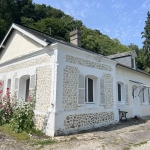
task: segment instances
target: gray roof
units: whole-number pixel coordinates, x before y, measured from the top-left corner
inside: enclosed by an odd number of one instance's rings
[[[135,50],[131,51],[125,52],[122,53],[119,53],[112,55],[107,56],[108,58],[113,59],[127,56],[131,56],[133,52],[134,54]]]
[[[96,54],[99,56],[102,56],[108,59],[113,59],[121,57],[130,56],[134,53],[135,53],[135,50],[121,53],[116,54],[112,55],[106,57],[106,56],[99,54],[95,52],[93,52],[89,50],[79,47],[76,46],[68,42],[64,42],[66,41],[56,39],[48,35],[34,29],[24,26],[16,24],[15,25],[29,33],[30,33],[36,37],[46,42],[50,43],[54,43],[58,42],[69,46],[74,47],[81,50],[91,53]],[[130,69],[134,71],[136,71],[150,76],[150,74],[146,72],[139,69],[135,69],[137,70],[131,68],[119,63],[117,63],[117,65]]]
[[[16,24],[15,25],[24,30],[27,32],[31,33],[31,34],[40,39],[46,42],[50,43],[54,43],[58,42],[66,45],[80,49],[80,50],[95,54],[100,55],[98,56],[102,56],[108,59],[110,59],[105,56],[97,53],[90,50],[85,49],[77,46],[71,43],[63,41],[64,40],[60,40],[52,37],[51,36],[39,31],[32,28],[31,28],[24,26]]]

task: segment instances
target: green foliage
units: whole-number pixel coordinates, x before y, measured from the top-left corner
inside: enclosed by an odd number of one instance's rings
[[[20,141],[21,140],[29,140],[30,139],[29,135],[25,132],[19,133],[15,133],[12,129],[12,127],[11,129],[9,124],[5,124],[1,126],[0,127],[0,132],[8,135],[14,138],[15,139]]]
[[[26,26],[31,27],[47,34],[49,34],[49,29],[51,26],[51,36],[69,42],[69,32],[75,28],[79,28],[81,30],[82,34],[81,33],[82,39],[81,44],[83,48],[89,49],[89,50],[106,55],[114,54],[114,53],[127,51],[129,50],[127,46],[121,44],[118,39],[111,39],[107,36],[102,34],[100,31],[96,30],[89,29],[84,26],[81,20],[76,20],[72,17],[63,13],[62,11],[43,4],[42,5],[33,3],[32,0],[2,0],[1,6],[0,9],[0,15],[2,16],[0,20],[0,41],[1,41],[12,22],[18,23]]]
[[[146,19],[145,24],[144,31],[140,34],[142,34],[142,38],[144,38],[143,47],[142,52],[143,56],[142,54],[143,58],[143,62],[141,63],[143,63],[143,67],[146,71],[150,72],[149,69],[150,71],[150,13],[148,10],[147,17],[147,21]]]
[[[0,97],[1,95],[0,102],[0,125],[7,124],[9,123],[13,131],[19,133],[23,131],[27,131],[28,132],[34,128],[34,120],[33,122],[34,114],[34,110],[33,112],[35,102],[34,101],[34,95],[32,96],[28,96],[28,101],[26,102],[23,100],[18,102],[14,99],[11,99],[10,96],[9,88],[7,88],[6,94],[2,99],[2,95],[3,91],[1,89],[0,92]],[[3,83],[1,81],[0,83],[0,89],[4,88],[3,87]]]
[[[0,99],[0,125],[2,125],[8,123],[9,123],[10,120],[12,116],[13,111],[13,107],[11,102],[9,89],[7,89],[6,94],[3,98]],[[0,82],[0,86],[3,86],[3,83]],[[0,93],[1,94],[4,92],[1,90]]]
[[[13,113],[13,114],[10,121],[10,126],[13,130],[15,132],[19,133],[23,131],[27,131],[28,133],[33,127],[34,129],[34,123],[33,119],[34,115],[33,108],[33,104],[32,100],[31,102],[23,102],[23,100],[21,104],[20,101],[14,110]]]
[[[75,28],[79,28],[81,31],[81,47],[101,54],[108,55],[115,54],[119,52],[124,52],[134,50],[138,53],[137,64],[137,65],[140,69],[147,70],[150,68],[150,54],[149,50],[150,40],[150,33],[149,35],[150,29],[150,14],[149,11],[147,15],[148,15],[145,28],[144,27],[144,32],[142,32],[142,37],[145,38],[144,43],[143,42],[144,46],[143,49],[139,49],[138,46],[132,43],[128,46],[121,44],[119,40],[115,38],[111,39],[109,36],[105,35],[98,30],[94,30],[90,29],[83,25],[82,21],[80,20],[76,20],[72,17],[66,14],[60,10],[54,8],[50,6],[46,6],[45,4],[41,4],[43,5],[33,3],[32,0],[1,0],[0,3],[0,41],[1,41],[12,23],[13,22],[27,26],[48,34],[50,34],[50,32],[49,28],[51,28],[51,36],[69,42],[70,38],[69,37],[69,33]]]

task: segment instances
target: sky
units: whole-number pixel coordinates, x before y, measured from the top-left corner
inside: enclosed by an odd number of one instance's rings
[[[144,31],[145,22],[147,19],[147,13],[150,9],[150,0],[33,0],[34,3],[41,4],[45,4],[61,10],[65,13],[73,17],[75,18],[73,19],[81,20],[85,26],[89,28],[94,29],[100,30],[100,32],[104,34],[109,36],[111,38],[117,38],[123,44],[128,45],[131,43],[138,45],[140,49],[143,46],[142,41],[145,40],[141,38],[141,32]]]

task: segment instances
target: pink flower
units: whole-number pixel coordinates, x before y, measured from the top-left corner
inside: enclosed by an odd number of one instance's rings
[[[28,100],[30,103],[31,99],[31,96],[28,96]]]
[[[0,90],[0,94],[4,93],[3,92],[3,90]]]
[[[4,83],[0,82],[0,86],[4,85],[2,84]]]

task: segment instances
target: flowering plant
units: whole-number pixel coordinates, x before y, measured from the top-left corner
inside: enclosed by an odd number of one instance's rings
[[[10,96],[10,93],[9,88],[7,88],[6,93],[6,95],[2,98],[0,100],[0,125],[7,123],[9,123],[9,121],[11,117],[13,112],[12,103]],[[0,93],[2,94],[3,92],[1,89]],[[0,86],[2,86],[2,83],[0,83]]]
[[[16,132],[28,131],[34,128],[34,119],[33,121],[34,114],[34,110],[33,112],[35,102],[34,99],[34,95],[29,95],[27,101],[22,100],[24,99],[18,101],[11,97],[10,89],[8,88],[7,87],[6,93],[4,97],[2,97],[3,91],[1,87],[3,86],[3,83],[0,82],[0,117],[0,125],[2,125],[8,123],[9,123],[11,128]]]
[[[30,131],[33,127],[34,129],[34,119],[33,121],[34,113],[33,109],[34,107],[34,101],[32,97],[30,96],[29,95],[28,100],[26,103],[23,99],[21,102],[18,102],[13,112],[12,117],[10,121],[10,125],[14,132],[15,130],[15,132]]]

